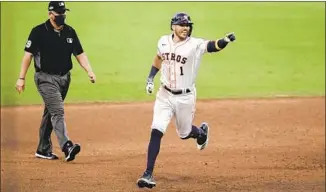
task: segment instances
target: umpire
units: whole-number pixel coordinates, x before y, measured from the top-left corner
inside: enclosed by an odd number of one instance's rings
[[[19,93],[23,92],[25,85],[25,77],[33,56],[34,60],[35,73],[34,78],[39,94],[41,95],[45,105],[43,116],[40,127],[39,136],[39,144],[35,156],[39,158],[52,160],[58,158],[52,151],[51,134],[53,129],[57,137],[61,149],[65,156],[65,161],[70,161],[74,160],[76,155],[80,152],[81,148],[79,144],[75,144],[68,138],[67,131],[64,115],[64,100],[68,91],[70,83],[70,71],[72,68],[72,63],[71,56],[74,55],[81,66],[88,74],[91,82],[94,83],[96,79],[88,60],[87,56],[84,52],[75,30],[70,26],[65,23],[67,9],[64,1],[51,1],[48,6],[48,14],[49,18],[46,22],[34,27],[31,31],[27,42],[25,46],[25,53],[22,61],[19,79],[17,80],[16,89]]]

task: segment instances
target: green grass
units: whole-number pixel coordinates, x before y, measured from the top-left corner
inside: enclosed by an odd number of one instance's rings
[[[169,22],[174,13],[181,11],[188,12],[195,23],[193,36],[214,39],[221,37],[227,32],[234,31],[238,40],[221,52],[204,56],[197,80],[198,98],[247,97],[282,95],[299,95],[303,96],[318,95],[325,95],[325,8],[323,2],[268,2],[194,2],[190,3],[180,2],[68,2],[67,6],[72,10],[67,16],[67,22],[75,28],[88,55],[98,79],[96,84],[90,84],[86,74],[75,61],[72,73],[72,83],[67,98],[67,102],[102,101],[142,101],[155,99],[146,95],[144,89],[145,83],[156,48],[157,40],[161,35],[170,33],[169,28]],[[28,72],[25,92],[21,95],[16,94],[14,86],[18,76],[25,43],[32,27],[47,20],[47,2],[1,2],[1,105],[37,104],[42,102],[33,82],[34,69],[32,65]],[[156,88],[158,85],[158,78],[156,78]]]

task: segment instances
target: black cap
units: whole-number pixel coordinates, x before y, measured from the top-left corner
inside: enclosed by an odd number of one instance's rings
[[[70,11],[70,9],[67,9],[65,6],[65,2],[63,1],[50,1],[48,8],[48,11],[54,11],[60,14],[65,13],[65,11]]]

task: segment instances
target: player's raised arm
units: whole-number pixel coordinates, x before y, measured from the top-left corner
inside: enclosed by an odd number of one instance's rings
[[[211,53],[213,52],[217,52],[223,49],[227,46],[229,42],[231,42],[235,41],[236,37],[235,39],[235,36],[233,32],[232,33],[228,33],[224,38],[221,38],[215,41],[209,41],[207,44],[207,52]]]
[[[153,60],[153,64],[152,64],[150,72],[148,76],[147,81],[146,90],[147,94],[151,94],[153,92],[154,86],[154,78],[160,69],[161,67],[162,60],[160,56],[159,55],[155,55],[155,56]]]

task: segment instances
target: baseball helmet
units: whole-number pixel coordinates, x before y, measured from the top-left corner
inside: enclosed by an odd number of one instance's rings
[[[192,23],[190,16],[186,13],[183,12],[175,14],[173,18],[171,19],[170,28],[172,31],[172,25],[188,24],[190,28],[189,35],[187,36],[190,36],[192,32],[193,26],[192,27],[193,23],[193,21]]]

